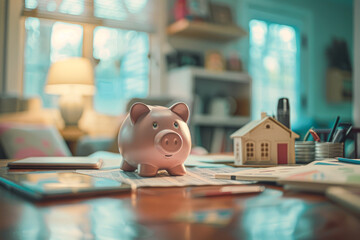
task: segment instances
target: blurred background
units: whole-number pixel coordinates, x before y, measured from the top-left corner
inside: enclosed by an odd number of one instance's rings
[[[190,125],[194,146],[200,146],[209,152],[228,152],[233,150],[230,135],[251,120],[260,119],[261,111],[276,117],[278,100],[283,97],[289,100],[291,129],[303,138],[309,128],[330,129],[337,115],[343,123],[359,125],[360,120],[359,57],[359,19],[355,16],[360,15],[359,2],[354,0],[173,0],[0,0],[0,123],[39,124],[55,126],[70,148],[72,154],[87,155],[98,150],[117,151],[115,138],[120,125],[131,103],[140,100],[150,104],[168,105],[177,101],[184,101],[189,105],[191,112]],[[86,91],[79,85],[88,87]],[[358,43],[354,46],[356,35]],[[80,61],[68,62],[75,59]]]

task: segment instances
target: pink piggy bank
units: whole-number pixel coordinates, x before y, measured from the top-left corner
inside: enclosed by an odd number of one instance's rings
[[[171,175],[184,175],[186,170],[183,164],[190,152],[191,148],[191,137],[187,122],[189,115],[189,110],[186,104],[182,103],[177,103],[169,108],[158,106],[151,106],[140,103],[134,103],[131,108],[128,115],[121,126],[118,137],[118,146],[123,158],[120,168],[125,171],[135,171],[137,168],[139,176],[148,177],[155,176],[160,169],[165,169]]]

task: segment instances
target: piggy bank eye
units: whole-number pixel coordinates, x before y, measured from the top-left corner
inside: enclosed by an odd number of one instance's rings
[[[175,128],[178,128],[179,126],[180,125],[176,122],[173,123],[175,124],[173,124]]]
[[[153,129],[157,129],[158,125],[158,123],[157,122],[153,122],[152,127],[153,125]]]

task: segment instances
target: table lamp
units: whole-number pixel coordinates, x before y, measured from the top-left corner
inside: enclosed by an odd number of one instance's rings
[[[76,126],[83,112],[84,107],[83,96],[88,95],[93,95],[95,91],[94,82],[94,73],[92,65],[88,58],[70,58],[58,61],[52,64],[49,70],[47,78],[47,83],[45,88],[45,92],[51,94],[60,95],[59,104],[61,114],[66,126]]]

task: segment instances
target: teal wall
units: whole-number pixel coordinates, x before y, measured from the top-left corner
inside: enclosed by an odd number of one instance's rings
[[[323,126],[330,126],[337,115],[341,115],[342,121],[350,122],[352,118],[352,105],[350,102],[336,103],[329,103],[326,99],[326,83],[325,78],[327,66],[327,62],[325,54],[325,50],[331,42],[333,37],[345,39],[348,45],[350,57],[353,55],[353,19],[352,0],[343,1],[339,0],[253,0],[227,1],[223,0],[222,2],[230,4],[236,11],[236,21],[243,27],[248,30],[249,12],[249,8],[260,8],[264,11],[271,13],[273,11],[279,14],[289,15],[294,14],[304,17],[306,21],[304,28],[307,32],[308,44],[307,50],[304,50],[305,60],[302,64],[307,66],[302,70],[303,75],[300,85],[302,93],[306,99],[307,104],[303,113],[308,122],[314,122]],[[242,39],[238,43],[233,44],[231,48],[235,47],[239,50],[245,64],[247,67],[248,51],[248,39]]]

